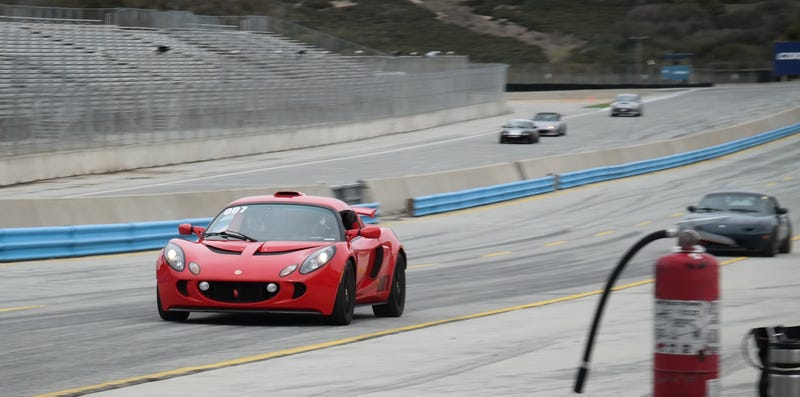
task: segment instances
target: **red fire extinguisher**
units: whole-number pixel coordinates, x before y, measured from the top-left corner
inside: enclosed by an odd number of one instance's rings
[[[634,254],[650,242],[667,237],[678,237],[678,245],[673,252],[660,258],[655,265],[654,361],[653,397],[711,397],[719,395],[719,261],[700,246],[696,245],[700,240],[700,234],[693,230],[664,230],[652,233],[641,240],[625,254],[608,279],[597,309],[574,388],[575,393],[581,393],[587,376],[592,347],[606,301],[615,281]],[[727,244],[732,243],[727,237],[703,234],[703,239]]]

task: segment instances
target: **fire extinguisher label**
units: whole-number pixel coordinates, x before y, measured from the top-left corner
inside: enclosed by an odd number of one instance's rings
[[[684,301],[655,299],[655,338],[655,353],[679,355],[697,355],[719,354],[719,301]]]

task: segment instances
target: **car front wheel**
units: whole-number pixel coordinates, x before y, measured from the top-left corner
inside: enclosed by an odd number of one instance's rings
[[[183,321],[187,320],[190,314],[189,312],[171,312],[163,310],[162,305],[160,298],[160,293],[157,287],[156,295],[157,293],[157,307],[159,315],[163,320],[168,321]]]
[[[353,317],[355,304],[355,279],[351,265],[347,264],[342,275],[337,294],[333,310],[330,316],[327,317],[328,322],[335,325],[347,325],[351,323]]]
[[[779,249],[780,254],[781,253],[791,253],[792,247],[792,230],[790,227],[786,237],[782,243]]]
[[[766,245],[762,250],[761,254],[766,257],[773,257],[777,254],[779,242],[777,237],[777,233],[773,232],[769,239],[766,241]]]

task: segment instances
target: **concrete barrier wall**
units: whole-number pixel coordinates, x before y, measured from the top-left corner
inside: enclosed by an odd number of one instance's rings
[[[501,184],[523,180],[515,163],[500,163],[488,166],[462,169],[429,174],[414,175],[392,178],[384,178],[366,179],[362,181],[370,195],[364,200],[379,202],[384,215],[395,215],[408,212],[409,198],[431,194],[457,191]]]
[[[495,168],[493,172],[508,173],[504,175],[493,174],[496,180],[505,179],[505,182],[495,182],[495,184],[510,182],[516,178],[520,180],[531,179],[600,167],[627,163],[682,153],[705,148],[747,137],[800,122],[800,107],[770,116],[714,130],[708,132],[665,141],[654,142],[617,148],[561,155],[518,161],[512,164],[503,164],[503,168]],[[383,179],[377,178],[364,181],[369,191],[370,200],[380,202],[384,214],[408,213],[410,199],[414,197],[426,196],[491,185],[486,184],[478,186],[464,181],[475,181],[481,183],[490,179],[481,168],[473,168],[438,173]],[[457,186],[461,182],[465,186]]]
[[[317,185],[272,187],[204,192],[130,196],[70,198],[17,199],[0,200],[4,213],[2,228],[9,228],[125,223],[132,222],[147,222],[179,219],[212,217],[228,203],[242,197],[258,195],[268,195],[280,190],[296,190],[311,195],[334,196],[328,185]]]
[[[489,117],[509,112],[505,101],[495,101],[481,104],[410,116],[368,121],[356,124],[335,126],[310,126],[304,129],[265,133],[261,135],[235,136],[224,138],[209,138],[201,136],[189,136],[183,141],[144,145],[132,145],[75,151],[68,151],[6,157],[0,158],[0,186],[71,176],[103,173],[216,159],[339,143],[435,127],[473,119]]]
[[[380,203],[382,214],[388,216],[408,213],[411,198],[495,185],[588,169],[666,156],[709,147],[800,122],[800,107],[772,116],[704,133],[671,140],[604,150],[570,154],[437,173],[389,178],[367,179],[363,181],[366,188],[363,201]],[[263,187],[265,188],[202,193],[187,193],[129,197],[0,200],[6,214],[2,227],[26,227],[125,222],[137,222],[213,216],[222,206],[236,198],[257,194],[268,194],[285,187]],[[330,186],[315,185],[284,188],[298,190],[310,194],[333,196]]]

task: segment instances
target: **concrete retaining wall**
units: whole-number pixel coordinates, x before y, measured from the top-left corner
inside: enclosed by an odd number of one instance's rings
[[[800,107],[776,115],[696,135],[660,142],[655,142],[612,149],[570,154],[435,173],[400,177],[367,179],[363,181],[366,187],[364,202],[379,202],[383,217],[407,213],[410,198],[495,185],[604,166],[620,164],[666,156],[709,147],[800,122]],[[5,215],[2,227],[26,227],[151,221],[214,216],[222,206],[236,198],[258,194],[269,194],[277,190],[288,189],[300,190],[306,193],[333,196],[331,188],[325,185],[288,187],[267,187],[255,189],[124,197],[105,197],[91,198],[0,200]]]
[[[133,145],[51,153],[5,157],[0,158],[0,186],[71,176],[103,173],[232,157],[345,142],[429,128],[469,120],[494,116],[508,112],[505,100],[405,117],[400,117],[370,121],[350,125],[309,127],[305,129],[266,133],[261,135],[237,136],[226,138],[188,137],[184,141],[143,145]]]
[[[505,180],[493,183],[498,184],[520,180],[540,178],[552,174],[559,174],[605,166],[621,164],[677,154],[709,147],[754,135],[800,122],[800,107],[775,115],[699,134],[666,141],[654,142],[617,148],[545,157],[503,164],[494,170],[505,174],[492,174],[492,178]],[[408,200],[413,197],[425,196],[478,187],[465,181],[488,181],[485,171],[475,168],[430,174],[392,178],[364,180],[372,201],[380,202],[383,214],[387,215],[409,213]],[[462,182],[465,186],[455,187]]]
[[[2,227],[7,228],[125,223],[132,222],[145,222],[193,218],[213,217],[226,204],[241,197],[257,195],[268,195],[280,190],[295,190],[313,195],[334,196],[330,186],[319,184],[317,185],[270,187],[219,191],[149,195],[108,197],[17,199],[0,200],[4,213]]]

